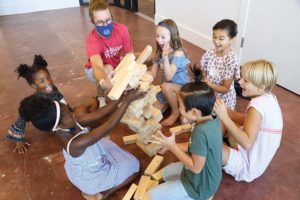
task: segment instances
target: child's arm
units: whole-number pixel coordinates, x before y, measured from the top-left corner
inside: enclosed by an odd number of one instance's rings
[[[228,114],[231,119],[232,120],[237,124],[241,126],[243,126],[246,118],[246,115],[245,114],[234,111],[228,108],[227,109]]]
[[[153,63],[152,67],[151,68],[151,73],[154,79],[156,78],[158,71],[159,67],[159,63]]]
[[[105,106],[100,108],[94,112],[88,113],[87,113],[76,118],[76,121],[83,126],[95,126],[94,122],[98,126],[99,126],[104,118],[115,110],[116,110],[118,105],[121,101],[121,99],[117,101],[109,101]]]
[[[15,147],[13,151],[14,152],[23,153],[21,154],[25,153],[30,145],[30,143],[26,142],[24,138],[25,136],[25,131],[26,121],[23,117],[19,116],[15,124],[10,127],[6,136],[9,139],[13,141],[15,141]]]
[[[169,43],[168,43],[164,45],[163,54],[162,56],[163,58],[164,74],[167,81],[171,81],[173,78],[177,70],[177,68],[174,64],[170,64],[169,59]],[[176,51],[174,54],[177,56],[182,56],[183,52],[180,51]]]
[[[177,143],[177,146],[184,152],[188,152],[188,142],[183,142],[185,143]]]
[[[73,157],[77,157],[81,155],[85,150],[87,147],[92,145],[105,136],[117,125],[123,116],[129,104],[133,101],[143,97],[145,93],[139,92],[136,88],[135,90],[129,91],[127,95],[125,96],[123,102],[122,100],[121,106],[119,106],[117,111],[113,113],[111,117],[102,125],[90,132],[86,134],[83,134],[75,138],[70,145],[70,153]]]
[[[253,145],[259,131],[262,119],[261,115],[257,110],[252,107],[248,109],[246,117],[244,124],[244,128],[240,129],[229,116],[225,105],[223,101],[219,99],[218,98],[215,104],[214,109],[214,110],[220,119],[224,124],[226,128],[230,133],[239,145],[241,145],[244,149],[249,150],[251,149]]]
[[[175,141],[175,134],[173,134],[169,137],[164,136],[162,133],[163,132],[158,131],[157,134],[152,136],[153,138],[152,142],[163,146],[167,149],[171,151],[186,167],[194,173],[200,173],[202,170],[204,166],[206,161],[206,157],[201,156],[193,154],[189,155],[182,150]]]
[[[233,81],[233,79],[228,79],[230,80],[224,80],[221,85],[217,85],[217,84],[210,82],[212,81],[205,80],[205,81],[215,92],[222,93],[226,93],[228,92]]]

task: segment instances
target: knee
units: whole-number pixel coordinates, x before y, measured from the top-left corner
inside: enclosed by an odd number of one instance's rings
[[[168,83],[164,82],[163,84],[162,82],[161,89],[163,93],[165,93],[169,91],[171,89],[170,84],[171,83]]]

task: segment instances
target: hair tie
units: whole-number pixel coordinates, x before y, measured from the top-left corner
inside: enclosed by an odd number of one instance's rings
[[[56,108],[56,120],[54,126],[52,130],[53,132],[57,130],[59,129],[57,128],[60,118],[60,107],[58,102],[56,101],[54,101]]]
[[[158,23],[158,26],[161,26],[169,30],[170,32],[170,29],[168,25],[165,21],[162,21]]]

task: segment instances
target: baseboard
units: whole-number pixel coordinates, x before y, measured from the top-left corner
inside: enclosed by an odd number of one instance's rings
[[[182,24],[176,22],[178,28],[180,33],[181,38],[182,38],[195,45],[203,49],[207,50],[214,47],[211,39],[211,35],[208,36],[190,28],[185,26]],[[161,21],[167,18],[163,16],[158,14],[155,14],[155,24],[157,24]]]
[[[58,9],[74,7],[79,7],[79,0],[9,0],[3,0],[5,1],[1,1],[0,6],[0,16],[5,15],[21,14],[26,13],[41,11]]]

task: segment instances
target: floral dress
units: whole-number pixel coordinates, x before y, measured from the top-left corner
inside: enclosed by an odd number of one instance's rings
[[[222,85],[223,81],[232,79],[235,80],[240,78],[240,68],[237,54],[233,51],[228,52],[224,57],[217,56],[215,49],[210,49],[202,56],[201,63],[201,68],[202,70],[207,72],[207,74],[206,79],[210,81],[219,86]],[[236,93],[234,87],[234,83],[233,81],[228,92],[226,93],[217,93],[216,91],[216,97],[221,98],[224,102],[227,107],[233,109],[235,109],[236,103]]]

